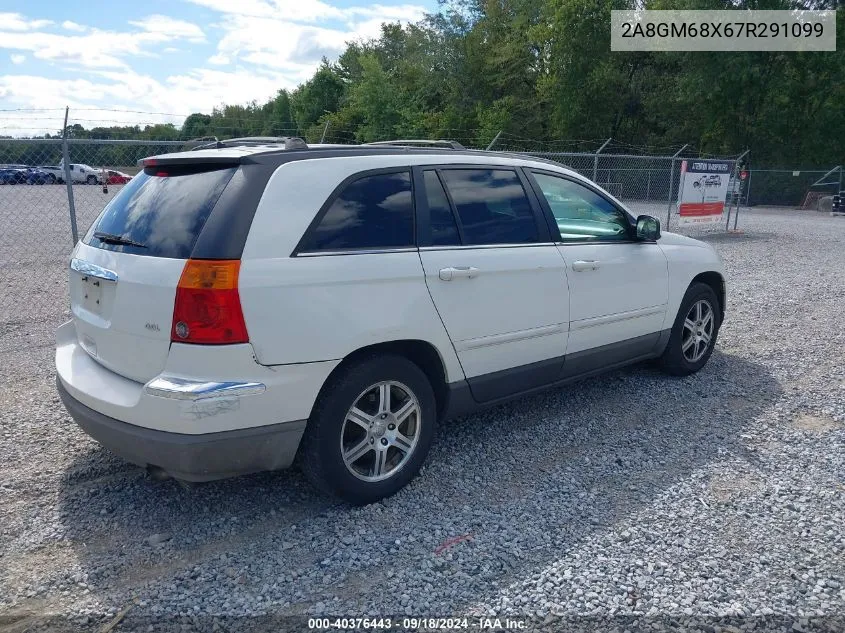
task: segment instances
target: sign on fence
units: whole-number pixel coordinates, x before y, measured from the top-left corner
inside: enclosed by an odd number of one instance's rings
[[[683,225],[696,224],[711,224],[720,221],[725,207],[725,201],[730,179],[731,163],[727,162],[703,160],[683,160],[681,166],[681,175],[679,184],[678,207],[679,224]]]

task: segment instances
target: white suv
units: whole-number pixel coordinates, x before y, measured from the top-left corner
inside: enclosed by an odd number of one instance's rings
[[[73,251],[70,269],[72,320],[58,329],[56,359],[59,393],[77,424],[106,447],[157,475],[199,481],[291,466],[296,457],[314,484],[354,503],[371,502],[399,490],[417,473],[429,450],[438,421],[633,362],[656,358],[669,374],[684,375],[700,370],[711,354],[725,310],[724,272],[715,250],[700,241],[660,231],[657,219],[634,216],[617,200],[585,178],[555,163],[524,156],[456,149],[378,146],[310,146],[290,138],[286,143],[222,142],[215,147],[145,159],[143,171],[117,194]]]

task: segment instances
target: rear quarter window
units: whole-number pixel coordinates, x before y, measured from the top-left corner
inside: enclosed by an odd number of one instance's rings
[[[185,259],[189,258],[199,235],[218,199],[236,171],[237,167],[213,168],[194,166],[163,166],[147,168],[132,179],[108,204],[87,233],[84,243],[94,247],[146,256]],[[99,239],[96,234],[115,236],[133,244],[124,244],[107,238]]]
[[[305,236],[299,250],[304,252],[396,248],[414,246],[414,211],[410,172],[404,171],[362,176],[348,184],[329,202],[329,206]]]

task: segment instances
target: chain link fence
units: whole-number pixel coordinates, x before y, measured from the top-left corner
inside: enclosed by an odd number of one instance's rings
[[[138,161],[147,156],[190,149],[193,145],[181,141],[93,140],[57,139],[0,139],[0,277],[4,299],[0,313],[1,348],[25,344],[25,338],[6,335],[18,329],[32,327],[52,328],[68,315],[66,281],[68,255],[75,242],[74,230],[80,239],[104,207],[139,170]],[[629,206],[634,213],[657,216],[671,230],[678,230],[669,220],[677,194],[683,152],[662,155],[610,152],[561,151],[547,146],[533,147],[529,141],[501,142],[493,149],[535,156],[560,163],[595,181]],[[816,172],[801,172],[806,178],[759,170],[752,172],[753,188],[751,199],[754,203],[799,205]],[[748,203],[748,190],[731,179],[729,202]]]
[[[180,149],[184,143],[122,141],[116,142],[69,140],[65,149],[61,139],[0,139],[0,282],[3,298],[0,308],[0,351],[26,345],[29,335],[35,330],[50,330],[69,316],[67,297],[67,268],[69,254],[74,245],[73,224],[78,228],[78,236],[82,237],[104,207],[138,170],[137,161],[146,156]],[[64,158],[66,148],[68,158],[66,170]]]

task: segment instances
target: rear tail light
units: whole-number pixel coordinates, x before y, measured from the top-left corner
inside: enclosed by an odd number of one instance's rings
[[[241,307],[237,285],[240,265],[240,260],[190,260],[186,262],[177,288],[171,334],[171,340],[175,342],[205,344],[235,344],[248,342],[248,336]]]

